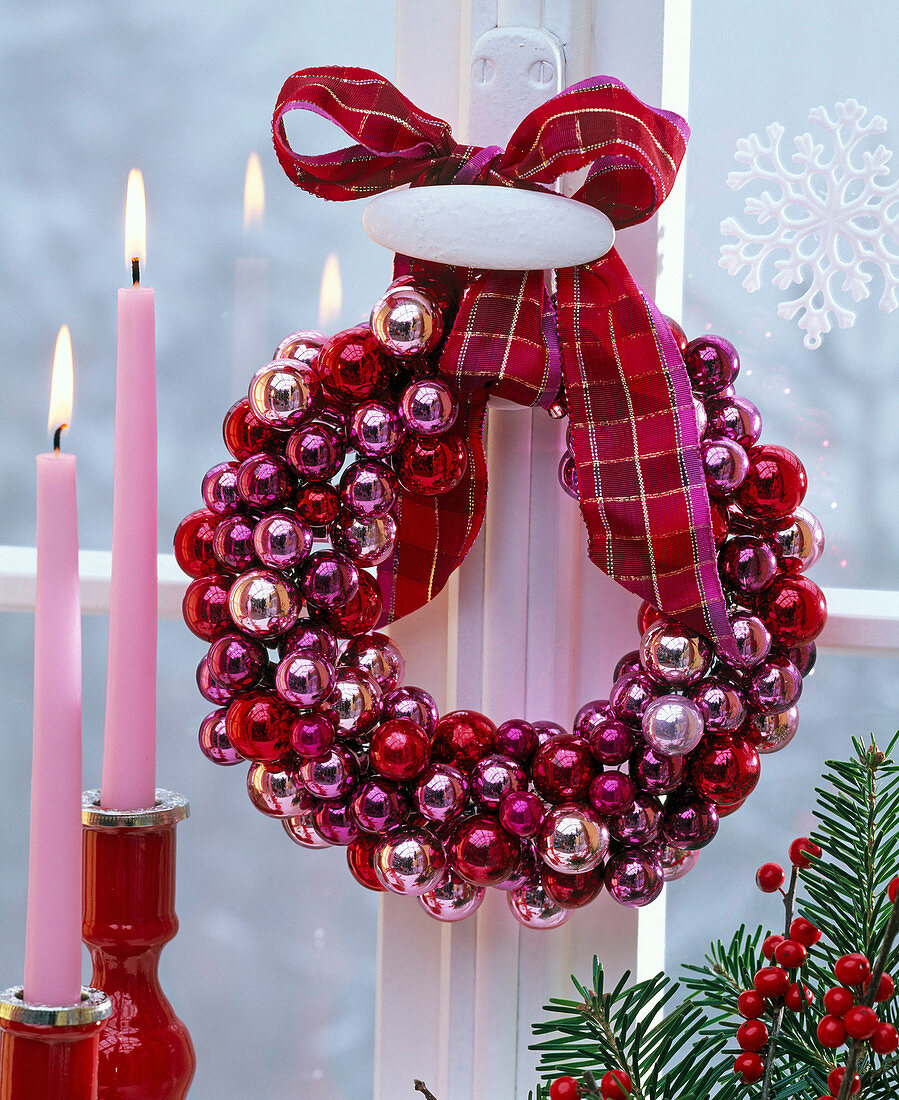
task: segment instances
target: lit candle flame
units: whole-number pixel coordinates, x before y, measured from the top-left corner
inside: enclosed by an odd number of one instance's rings
[[[342,286],[339,263],[336,253],[330,253],[327,258],[324,267],[321,285],[318,322],[320,328],[324,330],[328,325],[339,317],[342,307]]]
[[[264,183],[261,165],[258,154],[252,151],[248,159],[245,176],[243,219],[244,230],[248,230],[252,227],[262,224],[265,204]]]
[[[48,420],[48,431],[51,435],[70,425],[73,403],[73,358],[70,332],[67,325],[63,325],[60,330],[56,342],[52,372],[50,404]]]
[[[146,261],[146,208],[144,184],[142,174],[138,169],[132,169],[128,177],[126,197],[125,228],[125,245],[126,259],[129,263],[136,258],[142,266]]]

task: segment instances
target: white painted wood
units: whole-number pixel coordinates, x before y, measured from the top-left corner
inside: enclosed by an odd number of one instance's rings
[[[493,270],[527,270],[575,266],[601,257],[612,248],[616,233],[607,215],[585,204],[554,194],[490,187],[422,187],[391,191],[375,197],[363,211],[363,227],[371,238],[390,250],[433,262]]]

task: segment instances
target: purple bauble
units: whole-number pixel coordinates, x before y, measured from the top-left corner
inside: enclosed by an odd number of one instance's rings
[[[209,702],[217,706],[227,706],[236,693],[236,689],[225,687],[212,677],[209,666],[208,653],[200,659],[196,671],[196,682],[201,695]]]
[[[334,664],[338,654],[338,644],[336,636],[331,630],[321,624],[313,624],[307,619],[302,619],[289,631],[279,639],[279,653],[282,658],[289,653],[302,650],[311,652]]]
[[[216,525],[212,541],[212,552],[219,563],[227,570],[237,573],[243,572],[256,562],[256,555],[253,542],[255,521],[253,517],[241,513],[222,518]]]
[[[539,745],[537,729],[531,724],[521,719],[512,719],[499,726],[496,732],[494,743],[498,752],[523,764],[529,762]]]
[[[201,491],[206,508],[219,516],[230,514],[240,509],[244,505],[237,488],[237,472],[239,464],[235,462],[224,462],[211,467],[204,476]]]
[[[343,798],[352,791],[359,773],[359,766],[354,754],[345,748],[335,744],[329,751],[320,757],[303,760],[298,771],[299,778],[307,792],[316,798],[329,801]]]
[[[203,755],[213,763],[224,766],[229,766],[239,763],[244,759],[231,744],[226,732],[225,723],[227,708],[222,708],[214,711],[205,717],[199,727],[199,744]]]
[[[760,591],[768,585],[778,572],[777,560],[774,552],[768,544],[758,537],[749,535],[741,535],[729,540],[719,553],[719,566],[726,581],[739,593],[748,595]]]
[[[579,500],[579,496],[576,459],[571,452],[567,451],[560,460],[558,470],[558,480],[565,493],[575,500]]]
[[[405,658],[398,644],[385,634],[373,632],[355,637],[348,642],[340,658],[339,665],[353,667],[363,670],[373,677],[383,693],[391,692],[399,687],[403,678],[405,667]]]
[[[286,459],[295,472],[305,481],[320,482],[329,481],[339,471],[345,456],[345,445],[339,434],[329,425],[315,423],[299,427],[288,438],[285,450]]]
[[[630,809],[608,820],[609,831],[614,838],[627,845],[646,844],[657,839],[662,823],[662,803],[652,794],[640,793],[636,798]]]
[[[482,805],[495,810],[505,794],[526,789],[527,779],[525,772],[521,765],[510,758],[497,754],[491,754],[477,761],[469,776],[473,795]]]
[[[341,503],[350,513],[361,519],[374,519],[385,515],[393,508],[397,498],[397,481],[393,471],[384,463],[376,459],[364,459],[356,462],[347,468],[342,476],[340,486]]]
[[[290,740],[294,753],[303,758],[321,757],[329,751],[334,743],[336,731],[335,723],[327,716],[315,711],[308,713],[301,713],[293,720],[290,730]]]
[[[392,892],[407,896],[419,896],[437,888],[446,873],[446,857],[443,847],[432,834],[422,829],[405,828],[393,831],[382,843],[375,856],[375,871],[378,878],[385,887]]]
[[[333,688],[335,673],[333,666],[324,659],[309,651],[299,651],[288,654],[279,664],[275,674],[275,687],[279,695],[287,702],[299,707],[313,707],[325,700]]]
[[[401,823],[408,812],[407,800],[395,783],[380,777],[368,780],[359,785],[351,797],[351,808],[354,817],[361,830],[369,833],[378,834]]]
[[[731,620],[732,629],[737,643],[738,653],[743,667],[753,667],[764,661],[769,654],[772,642],[772,637],[767,627],[758,617],[745,613],[740,613],[733,616]]]
[[[449,764],[438,763],[430,765],[415,781],[414,798],[419,811],[423,817],[435,822],[442,823],[454,820],[463,810],[469,790],[469,782],[460,770]]]
[[[282,458],[264,453],[259,453],[244,459],[237,470],[237,489],[242,499],[251,506],[263,509],[270,509],[286,503],[290,498],[295,488],[295,477]]]
[[[722,495],[730,495],[742,484],[749,470],[749,458],[743,447],[731,439],[708,439],[700,445],[707,484],[712,492]]]
[[[659,697],[646,706],[642,721],[643,734],[647,743],[659,753],[672,756],[686,754],[693,750],[702,738],[704,726],[702,715],[697,705],[684,696],[671,694]]]
[[[635,803],[636,788],[630,776],[618,771],[609,771],[595,777],[590,785],[589,800],[594,809],[601,815],[608,817],[625,813],[631,810]]]
[[[677,789],[683,781],[684,769],[684,760],[682,756],[671,756],[657,752],[650,745],[640,744],[630,759],[629,773],[638,789],[656,795],[667,794]]]
[[[662,867],[656,850],[637,848],[620,850],[607,861],[605,873],[605,882],[608,892],[619,904],[629,907],[640,907],[648,904],[657,898],[662,890],[664,883]]]
[[[565,923],[571,918],[573,910],[566,909],[557,904],[546,892],[538,880],[532,880],[507,894],[509,908],[516,920],[526,928],[542,930],[555,928]]]
[[[255,553],[263,564],[273,569],[285,569],[295,566],[307,557],[312,545],[312,532],[310,526],[296,514],[282,511],[267,513],[256,523],[252,533],[252,546]]]
[[[802,678],[797,668],[785,657],[775,656],[753,670],[747,684],[747,696],[752,706],[764,715],[786,710],[799,699],[802,688]]]
[[[609,706],[612,716],[622,722],[635,727],[640,727],[643,713],[656,694],[656,688],[651,679],[645,674],[630,674],[622,677],[614,684],[610,694]]]
[[[405,431],[397,410],[380,402],[370,401],[358,406],[354,411],[350,427],[350,439],[356,450],[365,455],[376,458],[382,458],[392,453],[402,441]]]
[[[443,882],[435,889],[419,895],[419,904],[430,917],[443,922],[454,922],[462,920],[474,913],[480,906],[486,894],[486,888],[473,885],[449,872]]]
[[[628,759],[634,748],[635,742],[634,732],[624,723],[613,718],[598,716],[599,720],[593,725],[587,737],[588,744],[595,759],[600,763],[607,766],[619,765]]]
[[[313,811],[313,821],[317,832],[330,844],[345,846],[359,835],[359,829],[352,817],[348,798],[321,801]]]
[[[233,633],[224,636],[211,643],[208,655],[208,670],[213,679],[222,686],[232,691],[246,690],[259,683],[268,667],[268,656],[265,647],[260,643],[241,634]]]
[[[436,379],[422,379],[412,382],[404,391],[400,403],[400,413],[407,428],[414,433],[421,435],[439,435],[448,430],[455,421],[458,410],[458,404],[450,388],[443,382]]]
[[[397,718],[406,718],[416,722],[432,737],[439,718],[437,705],[433,697],[422,689],[412,686],[404,686],[388,692],[383,697],[382,715],[384,719]]]
[[[352,515],[339,517],[332,529],[336,536],[335,541],[353,560],[359,567],[370,568],[379,565],[388,559],[394,552],[397,535],[397,523],[391,514],[365,520]]]
[[[717,680],[706,680],[692,687],[689,692],[690,697],[699,709],[703,718],[705,730],[714,733],[728,733],[736,731],[742,726],[746,716],[745,702],[741,693],[733,685]]]
[[[797,668],[803,678],[811,674],[815,666],[817,654],[815,642],[810,642],[804,644],[790,647],[787,651],[787,657]]]
[[[679,792],[668,798],[663,814],[662,832],[666,840],[675,847],[692,850],[700,849],[711,842],[718,830],[719,816],[715,805],[692,795],[683,795]]]
[[[545,815],[545,808],[543,802],[536,794],[522,790],[515,790],[504,795],[499,804],[499,820],[504,829],[517,837],[525,838],[534,836],[539,830]]]
[[[359,570],[349,558],[333,550],[321,550],[310,556],[303,565],[301,575],[301,590],[310,603],[322,608],[331,609],[344,605],[355,596],[359,588]]]
[[[735,347],[727,340],[717,335],[706,335],[689,342],[683,355],[693,388],[705,394],[713,394],[730,385],[735,379],[739,371],[739,357]]]
[[[734,396],[711,399],[707,404],[708,424],[708,431],[711,436],[731,439],[746,448],[757,442],[762,430],[762,420],[758,408],[746,398]]]

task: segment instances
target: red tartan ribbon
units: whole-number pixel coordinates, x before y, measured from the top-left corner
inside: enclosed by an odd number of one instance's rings
[[[725,654],[737,654],[718,571],[709,504],[688,373],[667,324],[614,249],[597,261],[557,271],[557,309],[548,298],[542,272],[482,272],[440,268],[440,273],[464,288],[459,310],[442,352],[441,369],[464,393],[459,428],[467,438],[470,462],[467,476],[453,492],[433,499],[404,492],[400,502],[397,552],[381,570],[386,622],[407,614],[434,597],[462,561],[479,530],[486,504],[487,474],[481,431],[488,394],[497,394],[525,405],[550,405],[563,387],[569,411],[581,509],[588,530],[590,559],[609,576],[684,625],[711,638]],[[360,68],[322,67],[295,72],[283,85],[273,117],[274,148],[288,177],[311,194],[336,201],[370,196],[403,184],[473,184],[548,189],[562,174],[588,167],[587,178],[573,198],[603,211],[618,229],[647,220],[668,196],[686,148],[689,129],[680,116],[646,106],[613,77],[593,77],[548,100],[522,120],[505,149],[457,145],[447,123],[420,110],[382,76]],[[293,109],[311,110],[336,123],[359,144],[324,155],[300,155],[289,146],[283,119]],[[397,271],[409,270],[410,260],[397,256]]]

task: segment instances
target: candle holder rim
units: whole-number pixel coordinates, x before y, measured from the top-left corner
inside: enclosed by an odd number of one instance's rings
[[[0,992],[0,1020],[37,1027],[80,1027],[101,1022],[111,1016],[112,1006],[110,997],[104,991],[91,987],[82,987],[81,1000],[77,1004],[61,1005],[50,1005],[25,1001],[23,986],[18,985]]]
[[[101,794],[99,789],[85,790],[82,795],[82,825],[95,828],[149,828],[175,824],[189,817],[190,811],[189,802],[185,796],[163,788],[157,788],[155,806],[142,809],[124,809],[104,808],[99,805]]]

